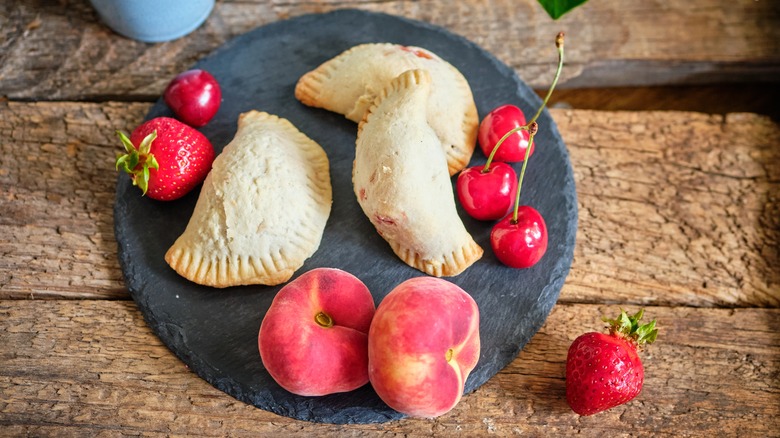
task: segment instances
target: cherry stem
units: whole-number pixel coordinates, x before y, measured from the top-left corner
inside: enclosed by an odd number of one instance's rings
[[[518,179],[518,183],[514,208],[511,223],[516,224],[518,220],[518,214],[520,203],[520,197],[521,189],[529,158],[531,149],[533,145],[534,136],[538,130],[538,125],[534,120],[529,128],[529,142],[525,152],[525,155],[521,169],[520,175]]]
[[[553,91],[557,84],[562,70],[564,59],[564,33],[561,32],[557,34],[555,42],[558,53],[558,63],[554,79],[542,104],[528,124],[536,121],[541,114],[553,92]]]
[[[514,128],[506,133],[496,144],[492,150],[483,168],[482,173],[487,173],[492,163],[494,157],[502,143],[509,137],[513,134],[523,130],[528,130],[530,125],[525,125],[518,127]]]
[[[556,36],[555,42],[558,53],[558,63],[555,76],[551,85],[544,99],[542,104],[538,109],[536,113],[526,125],[515,128],[506,133],[496,144],[490,154],[482,170],[482,173],[488,173],[494,157],[502,143],[511,135],[520,131],[529,130],[531,125],[536,122],[538,118],[547,104],[559,79],[562,70],[564,57],[564,32],[559,32]],[[528,151],[531,147],[531,142],[529,138],[529,143],[527,147],[523,167],[525,167],[525,161],[528,157]]]

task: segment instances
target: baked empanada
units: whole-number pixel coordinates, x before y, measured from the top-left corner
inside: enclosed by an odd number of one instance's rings
[[[431,94],[427,108],[427,120],[437,135],[447,159],[449,174],[453,175],[465,167],[471,158],[475,147],[479,120],[471,89],[465,77],[451,64],[426,49],[387,43],[371,43],[353,47],[302,76],[296,85],[295,97],[306,105],[322,108],[339,113],[356,122],[360,122],[376,97],[391,80],[407,70],[426,69],[432,78]]]
[[[252,284],[276,285],[288,280],[318,248],[331,209],[332,191],[327,155],[319,145],[299,131],[287,120],[262,112],[250,111],[239,116],[237,134],[216,158],[202,188],[193,213],[185,230],[166,253],[165,258],[169,265],[181,275],[196,283],[217,287]]]
[[[411,266],[433,276],[453,276],[459,274],[482,256],[483,251],[468,232],[457,213],[452,186],[445,159],[435,132],[427,123],[426,110],[432,87],[430,74],[424,70],[410,70],[390,82],[388,87],[382,91],[359,125],[353,169],[353,185],[359,204],[380,235],[389,243],[396,255]]]

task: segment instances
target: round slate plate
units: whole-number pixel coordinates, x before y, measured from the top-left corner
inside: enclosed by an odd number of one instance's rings
[[[303,106],[293,96],[294,85],[301,75],[352,46],[368,42],[388,42],[425,47],[452,63],[463,73],[471,85],[481,118],[495,106],[510,102],[532,115],[542,102],[510,69],[470,41],[434,26],[388,15],[348,9],[321,15],[308,15],[260,27],[231,41],[194,66],[210,71],[222,85],[223,103],[216,117],[202,130],[219,153],[235,134],[238,114],[256,108],[286,118],[323,147],[330,160],[333,191],[333,208],[318,250],[293,277],[317,267],[336,267],[354,274],[370,288],[377,306],[389,291],[407,278],[424,275],[401,262],[363,214],[352,191],[351,173],[357,126],[338,114]],[[156,335],[197,374],[217,388],[242,401],[285,416],[317,422],[344,423],[384,422],[404,416],[386,406],[368,385],[351,392],[321,397],[301,397],[289,393],[277,385],[264,369],[258,353],[257,334],[262,319],[280,286],[235,287],[222,290],[199,286],[177,275],[164,261],[164,253],[185,228],[197,200],[198,190],[179,200],[166,203],[142,197],[126,176],[119,176],[115,209],[115,229],[120,261],[129,291]],[[506,268],[491,253],[489,239],[492,223],[476,222],[460,211],[466,227],[485,250],[484,257],[459,276],[450,279],[472,295],[480,308],[481,358],[466,382],[465,393],[475,390],[511,362],[542,325],[556,300],[571,265],[576,230],[577,206],[573,175],[566,148],[548,112],[542,113],[536,151],[530,160],[523,189],[523,202],[538,209],[546,220],[550,239],[547,253],[535,267],[523,270]],[[172,114],[160,100],[146,118]],[[485,157],[477,150],[471,164],[484,163]],[[552,34],[550,40],[551,61],[555,54]]]

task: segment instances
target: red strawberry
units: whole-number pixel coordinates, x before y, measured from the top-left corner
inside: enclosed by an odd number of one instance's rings
[[[575,339],[568,351],[566,370],[566,390],[567,402],[574,412],[580,415],[591,415],[628,402],[638,395],[643,385],[644,371],[642,363],[637,353],[637,348],[645,343],[652,343],[657,338],[656,320],[644,325],[639,325],[639,321],[643,315],[644,310],[640,310],[635,316],[628,316],[623,310],[617,320],[602,319],[610,324],[610,334],[594,332],[584,334]]]
[[[159,117],[150,120],[137,127],[128,138],[124,133],[117,131],[127,153],[119,157],[116,162],[116,169],[125,171],[131,175],[133,183],[151,198],[164,201],[178,199],[186,194],[203,181],[210,170],[215,156],[214,150],[210,142],[203,134],[189,126],[174,119],[165,117]]]

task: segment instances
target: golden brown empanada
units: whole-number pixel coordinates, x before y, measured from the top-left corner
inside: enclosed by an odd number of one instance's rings
[[[376,97],[391,80],[407,70],[426,69],[432,78],[431,94],[427,109],[427,120],[437,135],[447,159],[449,174],[453,175],[465,167],[471,158],[475,147],[479,120],[471,89],[466,79],[455,67],[426,49],[387,43],[375,43],[355,46],[307,73],[299,79],[295,89],[295,97],[307,105],[322,108],[339,113],[356,122],[360,122]]]
[[[467,231],[457,213],[452,186],[445,159],[434,131],[427,122],[426,109],[432,87],[430,74],[424,70],[410,70],[391,81],[386,89],[382,91],[359,125],[356,143],[356,156],[353,167],[353,186],[360,206],[377,230],[402,260],[413,267],[434,276],[455,276],[481,257],[484,252]]]
[[[328,158],[320,146],[296,129],[289,121],[263,112],[250,111],[239,116],[237,134],[216,159],[204,183],[191,218],[184,232],[167,252],[165,258],[169,265],[181,275],[196,283],[217,287],[252,284],[276,285],[287,281],[318,248],[331,209],[332,195]]]

